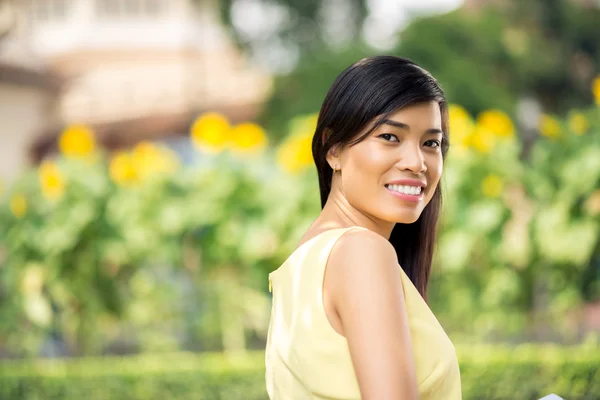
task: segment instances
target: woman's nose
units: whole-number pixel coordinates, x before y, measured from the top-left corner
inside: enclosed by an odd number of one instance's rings
[[[409,146],[400,154],[400,158],[397,163],[397,167],[402,170],[407,170],[412,172],[415,174],[422,174],[427,171],[427,167],[425,162],[425,158],[419,146]]]

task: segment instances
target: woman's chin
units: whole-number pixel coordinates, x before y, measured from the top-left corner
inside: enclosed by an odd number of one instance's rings
[[[387,221],[394,223],[409,224],[415,223],[420,217],[420,213],[415,212],[409,212],[395,213],[381,217],[382,220]]]
[[[397,220],[396,223],[407,224],[411,224],[415,223],[418,219],[418,216],[414,218],[402,218]]]

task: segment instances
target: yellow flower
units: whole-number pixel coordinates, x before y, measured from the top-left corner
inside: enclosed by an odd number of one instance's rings
[[[312,154],[312,141],[317,126],[318,118],[318,114],[313,114],[295,118],[290,122],[289,128],[290,133],[286,140],[281,144],[277,150],[276,157],[278,164],[286,171],[293,174],[299,173],[310,166],[314,165]]]
[[[477,124],[483,127],[495,135],[501,137],[513,137],[515,133],[515,129],[512,121],[507,114],[499,110],[487,110],[480,113],[477,118]]]
[[[502,193],[503,189],[503,182],[499,176],[491,174],[484,179],[481,184],[481,189],[484,195],[488,197],[493,198],[499,197]]]
[[[312,134],[310,135],[299,135],[290,137],[285,142],[281,144],[277,152],[277,160],[280,166],[289,173],[295,174],[300,172],[313,164],[312,151]]]
[[[254,153],[259,152],[265,148],[268,141],[265,131],[259,125],[252,123],[242,123],[233,128],[231,135],[232,145],[234,150],[243,153]]]
[[[571,114],[568,122],[570,130],[577,135],[582,135],[587,132],[589,128],[589,124],[587,120],[583,114],[579,112],[575,112]]]
[[[480,153],[490,153],[494,147],[497,140],[497,136],[491,131],[484,126],[476,125],[470,138],[470,145]]]
[[[471,116],[465,108],[457,104],[448,104],[448,112],[450,121],[457,121],[472,120]]]
[[[39,175],[42,192],[46,198],[53,200],[57,200],[63,195],[65,188],[65,180],[57,165],[51,161],[44,161],[39,168]]]
[[[539,124],[539,129],[541,134],[549,138],[554,139],[559,137],[561,133],[561,129],[560,124],[557,119],[547,114],[542,114]]]
[[[466,136],[470,135],[472,130],[474,127],[474,122],[471,116],[462,106],[454,104],[450,104],[448,107],[448,112],[450,133],[451,133],[453,137],[460,136]]]
[[[219,113],[205,113],[197,118],[192,125],[191,130],[191,137],[193,142],[199,149],[210,152],[219,152],[225,149],[228,144],[230,137],[230,132],[231,128],[227,119]]]
[[[449,122],[449,129],[450,141],[452,144],[453,148],[458,149],[459,153],[465,153],[470,145],[471,138],[474,128],[474,123],[472,118],[464,108],[455,104],[450,104],[448,108]]]
[[[24,217],[27,212],[27,201],[25,197],[21,194],[16,194],[11,198],[10,205],[10,209],[12,213],[15,217],[20,218]]]
[[[137,144],[131,152],[131,160],[135,175],[141,179],[145,179],[151,176],[165,174],[169,174],[177,170],[179,166],[179,162],[176,156],[169,150],[163,147],[145,141]]]
[[[118,184],[124,186],[129,186],[154,176],[173,173],[178,169],[180,165],[179,161],[174,153],[168,149],[149,142],[144,141],[137,144],[131,152],[119,151],[112,158],[109,167],[109,173],[113,181]]]
[[[600,105],[600,75],[598,75],[594,80],[592,84],[592,90],[596,103],[596,104]]]
[[[131,155],[126,152],[119,152],[110,160],[109,171],[110,175],[113,181],[118,184],[124,186],[135,184],[139,181],[139,177],[136,171]]]
[[[82,158],[90,155],[95,151],[96,145],[93,131],[85,125],[78,124],[69,126],[63,131],[59,139],[59,146],[60,150],[65,156],[73,158]]]

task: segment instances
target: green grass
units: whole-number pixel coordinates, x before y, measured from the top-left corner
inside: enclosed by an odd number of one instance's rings
[[[228,357],[222,354],[206,353],[201,354],[183,353],[55,360],[13,360],[0,362],[0,399],[50,400],[59,399],[109,400],[185,399],[262,400],[267,398],[264,386],[264,353],[252,352],[244,356]],[[460,363],[464,399],[537,399],[549,393],[555,393],[569,400],[600,400],[600,349],[596,346],[559,347],[551,345],[523,345],[514,347],[486,346],[457,347]]]

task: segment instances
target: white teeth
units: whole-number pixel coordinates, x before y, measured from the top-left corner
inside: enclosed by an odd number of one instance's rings
[[[416,186],[400,185],[391,184],[387,187],[391,190],[397,191],[397,192],[405,194],[414,195],[420,195],[422,189],[420,186]]]

